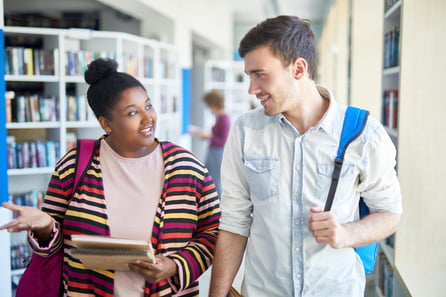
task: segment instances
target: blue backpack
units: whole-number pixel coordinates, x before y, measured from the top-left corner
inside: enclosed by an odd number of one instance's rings
[[[346,150],[349,144],[359,136],[363,130],[366,124],[369,112],[358,108],[349,106],[347,109],[344,120],[337,155],[335,161],[335,166],[332,177],[332,181],[330,187],[327,200],[325,206],[324,211],[330,211],[334,198]],[[355,249],[356,253],[360,256],[366,273],[369,273],[373,272],[375,266],[378,249],[378,243],[372,243],[372,244],[356,248]],[[359,207],[360,218],[361,218],[369,214],[369,210],[362,198],[360,198]]]

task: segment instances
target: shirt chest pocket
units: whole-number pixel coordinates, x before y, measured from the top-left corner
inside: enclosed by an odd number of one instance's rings
[[[339,203],[346,199],[350,199],[357,189],[358,177],[358,171],[356,167],[352,164],[348,164],[344,163],[342,166],[338,183],[335,195],[334,203]],[[317,176],[315,193],[318,198],[322,201],[326,201],[331,183],[334,168],[334,164],[323,163],[319,163],[317,169]]]
[[[275,196],[277,196],[279,187],[279,179],[280,163],[278,159],[246,159],[244,163],[245,167],[246,175],[250,190],[251,195],[253,199],[261,200],[265,200]]]

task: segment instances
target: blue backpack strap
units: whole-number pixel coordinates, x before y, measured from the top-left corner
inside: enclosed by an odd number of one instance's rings
[[[358,108],[349,106],[346,111],[337,154],[335,161],[335,165],[332,177],[332,180],[324,210],[328,212],[331,208],[334,198],[346,150],[349,144],[361,134],[366,124],[369,112]],[[376,261],[378,243],[374,243],[361,247],[355,248],[356,253],[359,255],[362,261],[365,273],[370,273],[373,271]],[[359,209],[361,218],[365,216],[369,213],[368,207],[364,202],[362,198],[360,198]]]
[[[360,109],[355,107],[349,106],[347,108],[343,124],[343,129],[341,135],[340,141],[337,154],[337,159],[343,159],[347,148],[349,144],[359,136],[363,131],[366,124],[369,113],[367,110]]]
[[[349,144],[359,136],[362,132],[366,124],[369,113],[367,110],[365,110],[350,106],[348,106],[345,115],[337,155],[335,161],[335,165],[332,177],[332,181],[330,187],[326,203],[323,211],[330,211],[334,198],[340,174],[346,150]]]

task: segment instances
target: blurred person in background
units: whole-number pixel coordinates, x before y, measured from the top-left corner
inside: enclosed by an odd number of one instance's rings
[[[212,90],[204,94],[203,100],[212,113],[215,115],[216,119],[210,133],[202,129],[190,129],[189,131],[191,135],[204,139],[209,140],[209,145],[205,165],[208,169],[210,174],[213,178],[219,194],[221,196],[222,192],[221,183],[221,164],[224,148],[230,129],[230,117],[225,111],[225,99],[222,93],[216,90]]]

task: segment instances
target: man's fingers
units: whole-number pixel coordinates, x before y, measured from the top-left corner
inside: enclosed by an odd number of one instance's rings
[[[320,206],[316,206],[314,207],[313,207],[309,210],[313,213],[319,213],[323,212],[323,208]]]

